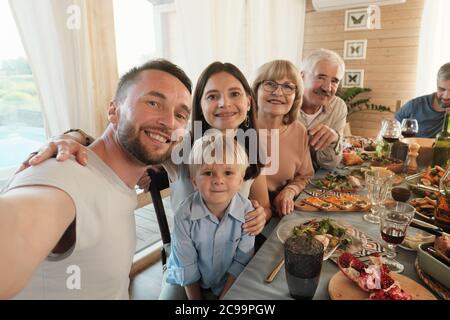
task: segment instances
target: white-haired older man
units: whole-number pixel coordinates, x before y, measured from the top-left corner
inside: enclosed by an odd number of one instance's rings
[[[342,153],[341,140],[346,123],[347,109],[345,102],[335,95],[340,81],[343,77],[345,68],[345,64],[341,57],[336,53],[332,51],[324,49],[318,49],[304,59],[301,68],[301,72],[304,83],[304,94],[302,106],[300,112],[299,120],[305,125],[308,130],[311,155],[315,169],[320,167],[328,169],[333,169],[338,165],[342,157]]]

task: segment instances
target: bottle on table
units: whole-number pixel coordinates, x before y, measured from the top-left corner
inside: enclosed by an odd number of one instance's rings
[[[438,226],[443,228],[446,232],[450,232],[450,166],[449,166],[440,181],[439,189],[437,206],[435,210],[435,224]]]
[[[438,165],[444,168],[450,163],[450,108],[448,108],[445,115],[444,122],[442,130],[436,137],[435,143],[433,149],[433,165]]]

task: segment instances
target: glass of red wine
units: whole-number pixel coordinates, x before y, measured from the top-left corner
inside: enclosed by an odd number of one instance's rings
[[[396,256],[395,246],[403,242],[406,234],[406,231],[410,223],[414,216],[415,211],[414,207],[409,204],[402,202],[392,202],[383,206],[380,223],[380,228],[382,239],[387,243],[385,265],[386,263],[391,271],[399,273],[404,270],[404,266],[394,259]]]
[[[407,119],[403,119],[401,125],[401,132],[402,136],[406,138],[410,137],[414,137],[417,135],[419,128],[418,123],[416,119],[409,118]]]
[[[387,119],[383,121],[383,124],[380,133],[384,141],[388,144],[389,148],[387,154],[389,158],[391,156],[392,144],[399,141],[399,139],[401,135],[401,127],[400,122],[395,119]]]

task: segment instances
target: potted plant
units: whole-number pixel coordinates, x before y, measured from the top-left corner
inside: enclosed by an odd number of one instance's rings
[[[389,106],[379,105],[374,104],[370,102],[370,98],[358,98],[356,97],[362,93],[367,92],[373,91],[369,88],[359,87],[354,87],[346,88],[340,87],[337,92],[336,95],[342,99],[346,103],[348,111],[348,115],[356,111],[360,111],[364,109],[372,110],[385,111],[391,111]]]
[[[374,104],[370,102],[370,97],[357,97],[363,93],[373,91],[369,88],[359,87],[353,87],[347,88],[339,87],[336,94],[339,97],[346,103],[347,107],[347,123],[346,128],[344,133],[346,136],[351,135],[350,125],[349,123],[348,116],[355,112],[365,110],[376,110],[381,112],[386,111],[391,111],[390,106],[378,105]]]

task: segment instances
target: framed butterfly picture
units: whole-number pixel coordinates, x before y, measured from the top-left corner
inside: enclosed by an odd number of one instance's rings
[[[345,31],[368,29],[368,13],[369,15],[367,8],[362,8],[358,9],[346,10],[345,15]]]
[[[367,40],[365,39],[363,40],[345,40],[344,45],[344,59],[349,60],[362,59],[366,59],[367,44]]]
[[[346,69],[344,75],[342,82],[342,87],[346,88],[353,87],[363,87],[364,85],[364,70],[362,69]]]

